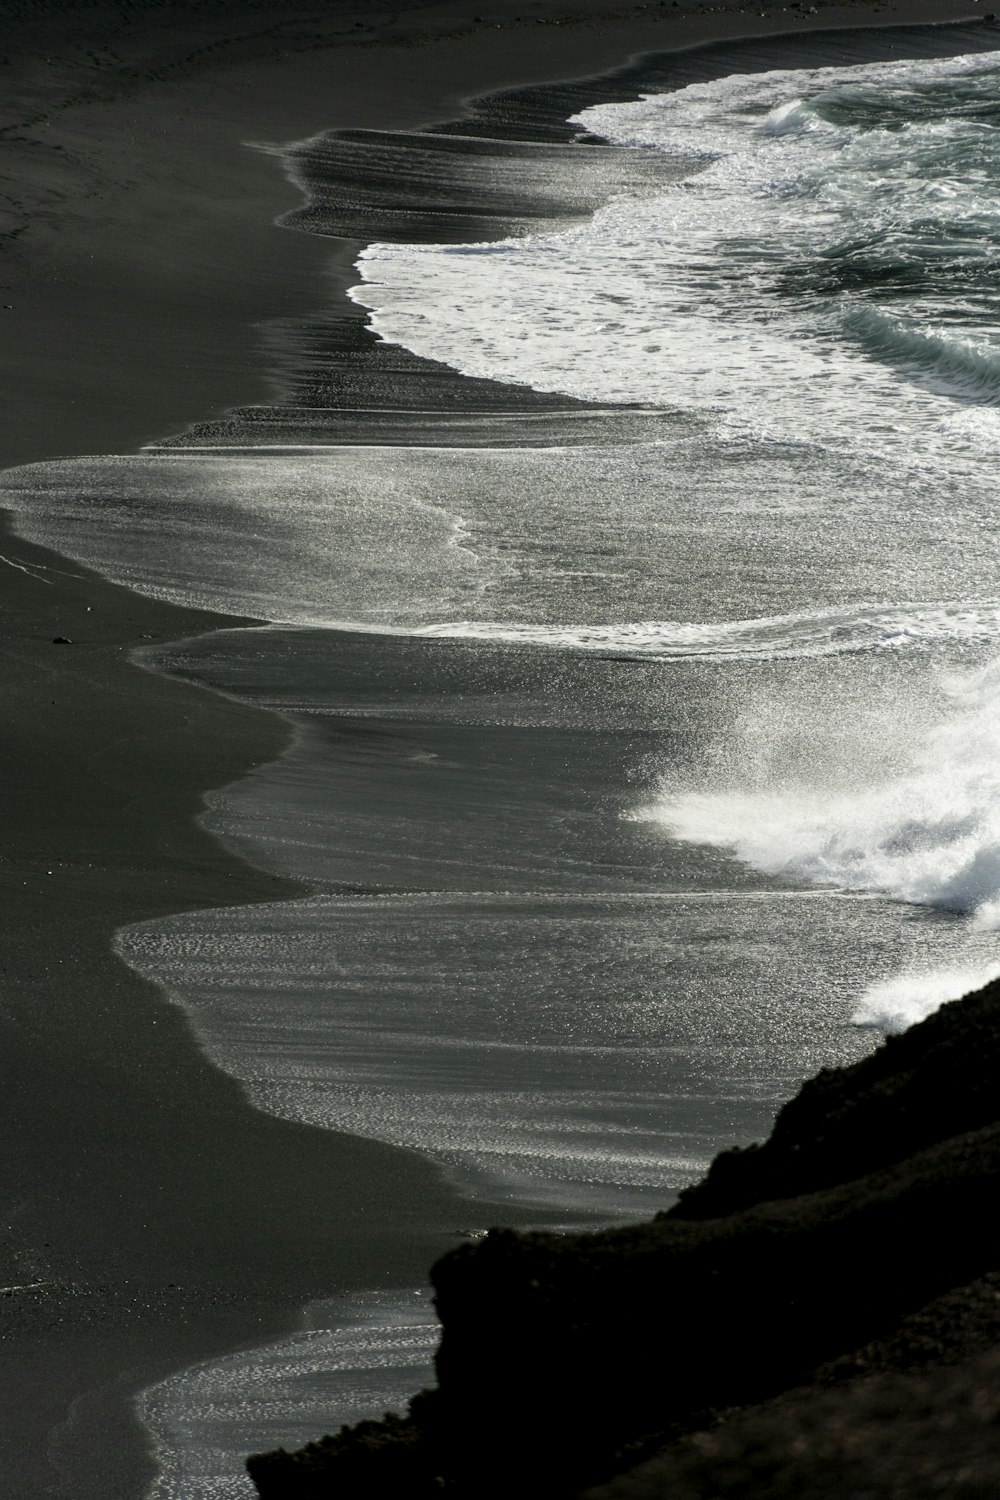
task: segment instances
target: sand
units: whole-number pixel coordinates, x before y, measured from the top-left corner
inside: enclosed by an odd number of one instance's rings
[[[0,1023],[3,1089],[0,1303],[0,1495],[139,1498],[154,1470],[130,1397],[170,1371],[293,1328],[307,1298],[370,1285],[375,1263],[388,1284],[418,1283],[461,1219],[462,1203],[431,1166],[402,1151],[289,1125],[250,1110],[237,1086],[201,1058],[181,1013],[112,957],[111,936],[122,924],[190,908],[272,899],[294,888],[243,866],[195,825],[202,794],[281,752],[287,730],[279,720],[132,666],[131,647],[216,628],[221,618],[143,600],[5,532],[0,539],[3,573],[3,813],[0,875],[6,900]],[[977,18],[985,6],[955,3],[825,6],[814,15],[775,7],[527,3],[434,5],[394,11],[218,5],[152,7],[20,6],[7,31],[7,112],[0,148],[5,183],[0,372],[7,421],[0,451],[4,466],[68,454],[123,451],[269,394],[257,324],[326,305],[348,279],[353,250],[273,226],[299,199],[274,156],[245,145],[292,140],[334,126],[401,128],[455,117],[464,98],[495,87],[606,71],[640,51],[805,27]]]

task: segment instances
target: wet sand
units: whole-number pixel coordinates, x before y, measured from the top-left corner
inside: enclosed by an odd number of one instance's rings
[[[417,1155],[264,1117],[197,1050],[183,1016],[112,956],[112,935],[122,925],[165,913],[290,896],[296,888],[244,866],[195,825],[202,795],[280,753],[287,733],[281,720],[131,665],[132,647],[196,634],[232,621],[158,604],[102,582],[72,563],[3,535],[4,818],[0,864],[7,924],[0,1029],[3,1063],[2,1315],[0,1494],[138,1499],[153,1470],[130,1396],[165,1373],[292,1328],[306,1299],[371,1285],[373,1263],[389,1285],[417,1282],[461,1219],[462,1202]],[[976,5],[828,6],[815,15],[730,8],[563,6],[490,7],[500,24],[472,22],[473,6],[431,7],[357,21],[346,11],[294,33],[291,17],[254,9],[253,25],[205,27],[211,6],[176,9],[155,32],[142,27],[165,14],[152,7],[101,45],[99,67],[70,29],[53,54],[53,6],[38,6],[38,32],[14,32],[13,115],[0,141],[10,200],[5,226],[0,377],[8,420],[0,453],[4,465],[85,452],[120,452],[270,394],[256,324],[326,306],[348,275],[354,250],[272,225],[299,201],[275,159],[242,143],[287,141],[337,126],[401,128],[454,117],[463,98],[500,86],[604,71],[637,52],[759,30],[976,17]]]

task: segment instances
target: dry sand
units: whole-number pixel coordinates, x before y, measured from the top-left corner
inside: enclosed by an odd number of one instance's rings
[[[6,904],[1,1014],[0,1271],[0,1496],[140,1497],[153,1469],[130,1396],[169,1371],[291,1328],[306,1298],[371,1284],[373,1262],[395,1284],[420,1280],[462,1204],[421,1159],[367,1142],[296,1127],[251,1111],[237,1086],[202,1060],[182,1016],[111,956],[111,935],[122,924],[182,909],[271,898],[291,888],[242,866],[195,826],[201,794],[279,752],[286,731],[271,717],[143,672],[128,661],[132,646],[214,628],[221,619],[140,599],[5,533],[0,539],[3,585],[3,807],[0,873]],[[274,217],[299,201],[275,158],[244,143],[286,141],[336,126],[407,127],[456,116],[463,98],[503,85],[604,72],[639,51],[690,45],[702,39],[829,26],[977,18],[987,6],[970,3],[823,6],[815,15],[770,4],[616,6],[552,0],[381,9],[178,3],[156,7],[7,6],[6,116],[0,146],[6,198],[0,268],[4,465],[86,452],[120,452],[269,393],[256,323],[326,305],[348,272],[351,250],[272,226]]]

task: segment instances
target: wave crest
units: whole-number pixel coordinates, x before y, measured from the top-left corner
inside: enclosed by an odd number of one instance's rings
[[[869,306],[854,308],[843,317],[843,326],[869,353],[943,395],[959,395],[967,400],[995,401],[1000,395],[1000,350],[965,335],[950,336],[942,331],[916,327],[899,317]]]
[[[948,601],[936,603],[823,609],[779,616],[716,622],[651,621],[604,625],[552,625],[489,621],[442,622],[415,628],[410,633],[431,638],[470,639],[589,652],[633,658],[768,661],[786,659],[813,659],[862,651],[891,650],[932,641],[989,639],[1000,633],[1000,605],[993,602],[974,603]]]
[[[780,763],[765,771],[763,787],[746,790],[665,792],[657,802],[637,815],[658,822],[676,838],[733,851],[742,861],[766,873],[793,880],[877,893],[974,917],[979,927],[1000,928],[1000,659],[983,670],[945,681],[945,713],[908,745],[909,724],[897,723],[896,771],[872,774],[875,743],[884,726],[863,717],[853,726],[853,748],[825,786],[783,776]],[[743,765],[748,780],[753,768]]]
[[[890,1033],[898,1033],[925,1019],[942,1005],[973,992],[1000,976],[1000,963],[990,965],[958,969],[946,969],[925,973],[910,973],[872,983],[860,998],[851,1019],[853,1025],[872,1027]]]

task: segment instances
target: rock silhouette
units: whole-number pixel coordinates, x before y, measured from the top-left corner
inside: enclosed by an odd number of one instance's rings
[[[1000,982],[943,1008],[854,1067],[820,1073],[784,1108],[765,1144],[725,1153],[675,1207],[648,1223],[591,1234],[494,1232],[445,1256],[431,1272],[443,1331],[437,1361],[438,1388],[415,1397],[408,1415],[345,1430],[301,1451],[255,1456],[248,1466],[263,1500],[319,1497],[570,1497],[592,1490],[609,1500],[665,1496],[844,1496],[996,1495],[1000,1481],[997,1394],[1000,1267],[994,1223],[1000,1159],[996,1080],[1000,1030]]]

